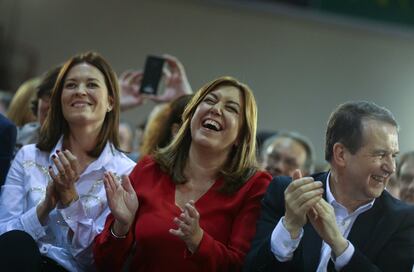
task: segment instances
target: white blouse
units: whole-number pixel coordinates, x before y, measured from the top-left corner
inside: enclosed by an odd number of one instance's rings
[[[37,216],[36,209],[37,205],[44,199],[47,185],[51,179],[48,173],[48,166],[54,165],[51,157],[58,150],[62,150],[62,137],[50,154],[39,150],[34,144],[24,146],[17,154],[10,168],[5,184],[1,189],[0,204],[0,234],[13,230],[22,230],[30,234],[37,242],[41,253],[56,261],[70,271],[87,271],[94,270],[92,248],[92,243],[96,235],[103,230],[106,217],[110,213],[107,203],[103,180],[103,172],[112,171],[118,178],[122,175],[129,175],[135,165],[125,154],[116,150],[111,143],[107,143],[99,158],[90,164],[80,177],[76,184],[76,188],[80,198],[68,207],[62,209],[56,208],[50,212],[46,225],[42,226]],[[71,228],[74,236],[68,234]]]

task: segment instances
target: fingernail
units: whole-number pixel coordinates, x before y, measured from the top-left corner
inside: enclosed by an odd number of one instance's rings
[[[52,159],[55,159],[56,157],[56,155],[52,155]]]
[[[60,152],[60,150],[56,150],[56,153],[59,154]]]

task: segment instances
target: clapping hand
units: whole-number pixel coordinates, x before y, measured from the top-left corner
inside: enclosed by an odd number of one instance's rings
[[[56,206],[58,199],[58,195],[54,184],[53,181],[50,181],[47,186],[46,190],[45,199],[41,202],[39,204],[36,209],[37,216],[39,220],[39,222],[43,225],[45,225],[49,214]]]
[[[113,231],[120,236],[126,234],[129,230],[132,224],[137,210],[138,210],[139,204],[137,196],[127,176],[122,176],[122,183],[117,182],[114,174],[109,172],[104,174],[104,182],[108,204],[112,214],[114,216],[115,220],[113,227]]]
[[[182,212],[179,217],[174,218],[174,222],[177,226],[177,229],[170,229],[169,232],[183,240],[187,246],[190,252],[194,253],[197,250],[203,236],[203,231],[200,227],[199,222],[200,215],[194,205],[195,205],[193,200],[191,200],[187,203],[186,203]]]
[[[337,225],[334,210],[332,206],[323,199],[320,199],[308,213],[308,217],[312,225],[322,239],[329,245],[336,256],[338,256],[344,252],[348,245],[348,243],[341,233]]]
[[[321,199],[323,194],[322,184],[319,180],[315,182],[312,177],[303,177],[299,169],[297,169],[293,174],[293,181],[289,185],[285,191],[285,204],[286,210],[284,223],[292,238],[295,239],[299,236],[301,228],[306,224],[307,220],[306,216],[309,210]]]
[[[60,203],[65,207],[71,203],[79,198],[75,185],[79,178],[80,174],[80,167],[79,163],[77,159],[69,150],[61,151],[57,150],[56,155],[51,156],[57,170],[56,174],[51,166],[49,168],[49,174],[52,179],[54,185],[59,198]]]

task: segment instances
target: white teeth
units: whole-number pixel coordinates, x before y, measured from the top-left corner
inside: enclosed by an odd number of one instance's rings
[[[79,108],[84,107],[89,105],[89,103],[85,102],[76,102],[71,105],[74,107]]]
[[[378,182],[384,182],[385,178],[384,176],[372,175],[372,178]]]
[[[209,119],[208,119],[204,121],[203,126],[213,129],[217,131],[221,130],[222,129],[220,124],[217,122],[213,120]]]

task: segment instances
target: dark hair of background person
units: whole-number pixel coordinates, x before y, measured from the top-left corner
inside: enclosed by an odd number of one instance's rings
[[[265,159],[266,153],[266,149],[271,145],[279,138],[288,138],[293,140],[300,144],[305,150],[306,154],[306,158],[304,164],[302,168],[308,172],[306,173],[312,174],[314,171],[314,159],[315,161],[314,154],[314,149],[312,144],[310,140],[304,136],[299,133],[292,131],[280,131],[280,132],[266,139],[266,141],[262,144],[262,148],[261,152],[263,152],[260,154],[262,161],[264,157]]]
[[[170,143],[173,138],[172,128],[174,124],[181,125],[182,121],[182,115],[186,106],[191,99],[192,95],[184,95],[169,103],[162,109],[156,115],[152,120],[151,118],[145,129],[142,144],[140,148],[140,155],[143,156],[153,153],[157,148],[161,148],[165,147]]]
[[[32,100],[31,105],[31,109],[34,115],[37,116],[38,106],[38,100],[45,96],[50,97],[51,95],[52,90],[55,84],[61,68],[61,66],[57,66],[48,71],[43,75],[39,84],[37,87],[37,91],[35,99]]]
[[[196,110],[199,105],[210,92],[224,86],[232,86],[240,90],[244,105],[242,112],[243,116],[242,125],[238,136],[240,141],[238,145],[233,147],[226,163],[220,171],[219,175],[223,178],[224,182],[223,186],[218,190],[223,193],[232,193],[238,190],[258,169],[258,164],[256,158],[256,138],[257,116],[257,108],[254,96],[250,88],[246,85],[231,77],[221,77],[205,85],[196,93],[188,104],[183,114],[183,121],[180,129],[170,144],[166,147],[155,152],[154,158],[161,167],[162,170],[168,173],[176,184],[182,184],[187,181],[183,173],[188,157],[189,149],[192,141],[190,124]]]
[[[106,86],[108,90],[108,96],[113,98],[113,109],[106,114],[100,133],[98,134],[96,147],[88,152],[88,156],[97,157],[100,155],[108,140],[113,144],[115,148],[119,150],[119,137],[118,133],[119,125],[120,108],[119,99],[119,87],[116,75],[107,61],[96,52],[87,52],[75,56],[69,59],[61,68],[52,92],[49,112],[45,122],[41,129],[39,140],[37,146],[40,150],[50,152],[55,146],[62,135],[69,136],[69,126],[63,115],[62,109],[61,98],[63,88],[66,77],[71,68],[78,64],[87,63],[95,67],[104,75]]]
[[[329,162],[331,161],[333,154],[333,147],[335,143],[341,143],[354,155],[364,143],[362,122],[370,119],[388,123],[394,126],[398,129],[398,125],[392,113],[387,109],[369,101],[356,101],[358,102],[351,101],[340,105],[331,115],[329,119],[326,134],[325,159]]]

